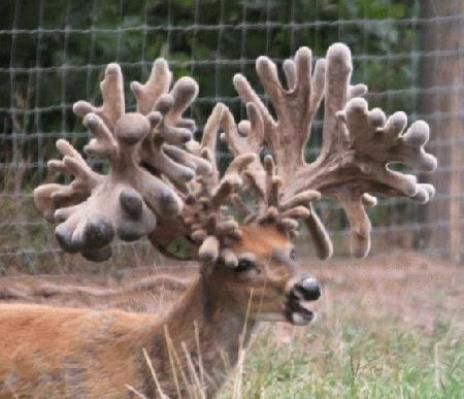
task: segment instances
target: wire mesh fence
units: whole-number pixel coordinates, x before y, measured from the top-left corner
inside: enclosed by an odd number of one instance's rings
[[[418,249],[436,255],[461,259],[464,233],[464,146],[462,97],[464,72],[461,41],[464,33],[464,6],[461,0],[432,1],[364,0],[355,1],[303,0],[278,1],[270,0],[215,1],[199,0],[144,1],[74,0],[3,0],[0,4],[0,87],[2,95],[0,99],[0,267],[44,272],[53,263],[73,262],[64,256],[53,238],[53,229],[34,210],[31,193],[36,184],[48,178],[46,161],[58,154],[53,143],[60,137],[66,138],[80,149],[89,136],[72,111],[72,104],[81,98],[96,103],[100,102],[98,86],[105,64],[115,61],[121,64],[126,81],[146,79],[154,58],[161,56],[167,59],[176,76],[189,75],[198,81],[201,93],[189,112],[199,123],[199,132],[214,104],[221,100],[230,107],[239,121],[245,113],[232,86],[232,76],[238,72],[244,73],[255,87],[259,87],[254,68],[256,57],[265,53],[279,64],[303,45],[310,47],[317,58],[321,57],[332,42],[343,41],[352,49],[354,66],[353,81],[366,83],[369,88],[368,100],[371,107],[381,107],[389,114],[398,110],[406,111],[410,121],[425,119],[432,126],[432,137],[428,149],[439,157],[440,166],[433,179],[439,191],[427,208],[402,199],[381,200],[378,206],[370,212],[373,223],[373,248],[376,252],[393,248]],[[347,253],[347,223],[336,203],[325,202],[319,205],[319,210],[333,237],[339,254]],[[119,244],[121,262],[132,263],[136,252],[142,264],[155,255],[146,243]],[[321,119],[316,121],[307,152],[308,160],[317,156],[321,138]]]

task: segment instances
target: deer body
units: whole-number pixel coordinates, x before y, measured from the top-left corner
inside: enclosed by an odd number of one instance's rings
[[[26,398],[41,395],[48,397],[95,398],[126,398],[132,395],[127,385],[150,398],[160,396],[160,391],[172,398],[186,396],[193,391],[201,392],[208,397],[214,394],[224,381],[230,368],[236,364],[240,346],[245,345],[258,319],[270,316],[284,320],[292,317],[292,311],[298,312],[300,300],[316,300],[320,291],[313,278],[303,275],[295,262],[290,259],[291,243],[273,227],[249,226],[243,229],[243,241],[233,248],[238,257],[254,255],[256,260],[250,270],[236,271],[223,264],[202,265],[203,271],[182,296],[163,316],[112,310],[101,311],[30,305],[0,305],[0,336],[5,337],[0,348],[0,364],[1,398],[13,395]],[[147,353],[159,383],[158,387],[143,352]],[[313,317],[309,312],[306,323]]]
[[[103,314],[97,311],[78,309],[55,309],[51,312],[47,306],[21,305],[2,305],[1,310],[1,334],[9,337],[2,340],[2,351],[0,361],[1,398],[22,397],[27,398],[44,397],[125,397],[120,394],[123,387],[118,385],[122,377],[135,383],[136,371],[133,365],[137,355],[128,343],[136,338],[136,332],[143,318],[147,321],[148,317],[134,317],[127,313],[114,311]],[[17,334],[7,333],[15,330]]]
[[[212,298],[205,298],[204,288],[200,278],[187,292],[166,318],[118,311],[95,311],[86,309],[50,308],[46,306],[24,305],[0,305],[0,333],[3,338],[0,356],[0,379],[3,383],[0,392],[0,398],[23,397],[76,398],[127,398],[132,396],[126,385],[130,385],[148,398],[159,397],[149,366],[144,358],[143,349],[148,354],[160,383],[162,391],[170,397],[178,397],[177,387],[173,382],[173,373],[177,373],[180,393],[187,397],[189,391],[205,389],[195,385],[195,377],[207,379],[210,394],[217,390],[227,374],[227,369],[236,362],[240,337],[244,327],[244,315],[223,307],[219,308]],[[204,377],[198,369],[192,370],[189,361],[197,363],[200,352]],[[172,365],[171,360],[173,356],[180,363]],[[254,324],[250,322],[246,337]]]

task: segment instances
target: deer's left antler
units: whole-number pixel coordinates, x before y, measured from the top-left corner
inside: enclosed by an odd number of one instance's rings
[[[287,200],[309,189],[316,190],[339,201],[343,207],[351,225],[352,233],[352,252],[358,256],[365,256],[370,246],[370,224],[365,208],[376,204],[376,200],[370,194],[386,196],[404,196],[426,203],[434,194],[433,185],[418,183],[415,176],[392,170],[390,165],[397,162],[422,171],[433,171],[436,167],[436,159],[425,151],[424,147],[429,137],[428,125],[422,121],[417,121],[405,132],[406,116],[403,112],[394,113],[388,120],[380,109],[368,110],[367,102],[361,97],[367,90],[366,85],[350,85],[352,69],[351,53],[344,44],[334,44],[329,48],[326,59],[317,61],[314,72],[311,72],[312,57],[309,49],[303,48],[297,51],[294,60],[287,60],[284,64],[284,70],[287,80],[287,89],[283,87],[278,77],[276,65],[266,57],[260,57],[256,64],[258,75],[273,106],[277,119],[273,117],[243,75],[235,76],[234,83],[243,103],[255,103],[265,124],[262,144],[268,147],[276,161],[278,174],[282,177],[282,196]],[[305,163],[304,152],[314,116],[323,97],[325,101],[322,150],[318,158],[311,164]],[[331,245],[326,231],[311,207],[306,223],[315,238],[319,256],[326,257],[331,254]]]

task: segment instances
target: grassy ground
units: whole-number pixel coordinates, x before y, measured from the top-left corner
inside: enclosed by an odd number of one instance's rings
[[[322,283],[323,295],[313,309],[317,311],[318,319],[310,327],[295,327],[285,324],[263,324],[254,336],[242,362],[221,392],[219,399],[363,398],[379,398],[464,399],[464,289],[464,267],[436,261],[417,254],[403,252],[369,258],[363,261],[342,259],[322,264],[311,262],[308,268]],[[79,306],[134,308],[134,302],[145,303],[143,311],[155,311],[161,305],[160,298],[153,296],[152,289],[131,295],[130,302],[116,294],[116,301],[98,298],[88,304],[89,298],[60,296],[43,298],[43,302]],[[91,284],[97,287],[118,287],[122,281],[129,283],[160,272],[145,268],[134,268],[119,273],[116,280],[93,275],[42,277],[60,286],[68,284]],[[0,278],[0,293],[7,288],[22,288],[14,284],[32,285],[37,283],[38,276]],[[181,276],[194,275],[195,269],[183,270]],[[170,301],[179,294],[170,292],[163,300]],[[176,275],[179,269],[171,269]]]
[[[358,265],[333,264],[320,272],[324,282],[325,294],[319,308],[319,319],[311,328],[266,325],[261,328],[247,354],[243,367],[236,372],[243,377],[240,398],[410,398],[464,398],[464,296],[461,290],[464,285],[464,269],[442,264],[436,265],[424,258],[409,254],[367,260]],[[231,398],[238,376],[225,389],[221,398]]]
[[[246,398],[454,398],[464,398],[464,338],[451,323],[437,323],[434,333],[426,333],[409,328],[401,322],[385,315],[365,320],[354,304],[335,306],[329,318],[308,331],[291,331],[283,343],[280,338],[275,336],[275,328],[268,327],[258,336],[249,352],[243,373],[243,385],[241,397]],[[230,388],[221,397],[230,398]]]

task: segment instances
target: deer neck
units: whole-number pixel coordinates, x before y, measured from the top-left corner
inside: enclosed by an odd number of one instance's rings
[[[246,320],[246,316],[234,306],[233,299],[226,300],[225,296],[216,295],[218,287],[208,283],[205,277],[200,276],[177,302],[160,325],[160,330],[152,340],[150,354],[157,369],[161,368],[160,375],[177,379],[181,386],[201,384],[209,394],[216,391],[222,384],[227,376],[228,371],[236,365],[241,347],[247,346],[255,321]]]

